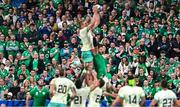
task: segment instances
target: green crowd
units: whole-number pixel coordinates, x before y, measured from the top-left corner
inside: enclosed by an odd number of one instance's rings
[[[28,93],[35,98],[37,97],[35,105],[43,104],[46,98],[49,99],[49,84],[52,79],[57,77],[62,69],[65,73],[67,78],[73,81],[80,77],[81,74],[85,68],[81,56],[82,41],[79,37],[81,22],[88,16],[92,16],[92,6],[97,4],[101,6],[99,13],[100,17],[100,25],[93,30],[94,36],[95,34],[94,40],[98,47],[98,52],[93,57],[94,68],[97,73],[97,79],[106,78],[109,83],[106,92],[113,94],[117,94],[119,89],[127,84],[127,75],[130,68],[136,81],[136,85],[141,87],[144,89],[147,100],[152,100],[156,92],[162,90],[159,84],[161,80],[167,80],[169,88],[180,98],[180,16],[180,2],[177,0],[27,0],[18,7],[14,7],[12,4],[12,0],[0,0],[0,100],[22,100],[26,99],[26,94]],[[103,100],[106,100],[110,105],[114,99],[112,96],[104,96]],[[44,86],[40,95],[35,92],[39,92],[38,87],[39,83]]]

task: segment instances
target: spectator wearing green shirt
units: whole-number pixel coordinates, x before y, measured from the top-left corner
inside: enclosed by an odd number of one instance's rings
[[[20,52],[24,52],[24,51],[28,50],[28,48],[30,44],[27,38],[25,36],[23,39],[23,42],[20,43]]]
[[[150,75],[147,76],[148,85],[152,88],[153,87],[155,83],[152,76]]]
[[[0,79],[0,94],[1,94],[0,98],[3,99],[4,99],[8,92],[8,88],[6,84],[5,86],[5,82],[1,77]]]
[[[38,63],[39,59],[38,58],[38,53],[35,52],[33,55],[32,66],[32,70],[35,70],[37,73],[38,69]]]
[[[170,77],[165,73],[168,72],[164,70],[164,69],[162,69],[159,76],[158,81],[167,80],[167,81],[170,80]]]
[[[39,77],[36,72],[35,70],[31,70],[30,75],[25,79],[30,80],[30,78],[34,78],[35,82],[36,81],[40,78]]]
[[[49,91],[46,87],[43,86],[45,85],[44,80],[40,79],[37,81],[37,86],[32,89],[27,95],[26,100],[26,107],[29,107],[29,101],[32,97],[34,101],[33,102],[33,107],[39,107],[37,106],[45,107],[45,103],[47,98],[49,98],[49,94],[50,96]]]
[[[143,89],[145,93],[145,95],[147,99],[148,100],[152,99],[151,86],[150,88],[149,84],[147,80],[144,80],[143,85]]]
[[[170,76],[171,79],[168,81],[172,81],[173,85],[175,86],[179,85],[177,84],[180,83],[180,80],[178,80],[178,75],[177,75],[174,73],[173,72]]]
[[[17,73],[17,77],[21,76],[20,75],[20,74],[24,74],[26,77],[30,76],[29,70],[27,69],[25,64],[23,63],[21,66],[21,67]]]
[[[145,76],[144,69],[140,68],[139,70],[139,74],[138,77],[140,81],[141,86],[143,83],[143,81],[148,77]]]
[[[50,58],[53,59],[55,59],[58,63],[60,60],[59,61],[60,56],[60,52],[59,47],[59,42],[56,42],[54,46],[50,51]]]
[[[44,56],[43,60],[45,65],[48,65],[46,64],[50,63],[50,50],[52,49],[48,48],[47,42],[46,44],[44,41],[43,46],[39,51],[39,55],[43,54]]]
[[[13,35],[12,34],[10,38],[11,40],[6,43],[6,48],[8,55],[11,55],[16,56],[16,55],[19,50],[19,42],[15,40],[15,36]]]
[[[24,63],[28,68],[32,59],[33,53],[33,46],[31,45],[29,45],[28,50],[27,50],[22,53],[21,62],[22,63]]]
[[[114,55],[118,52],[118,48],[117,50],[115,43],[112,42],[110,45],[110,49],[109,47],[108,52],[111,56],[112,57],[116,56]]]
[[[0,76],[2,79],[6,79],[5,78],[8,74],[8,72],[5,68],[5,64],[3,63],[1,63],[0,66]]]
[[[5,43],[5,38],[3,34],[1,34],[0,37],[0,52],[4,53],[5,49],[5,45],[6,41]]]
[[[47,70],[49,76],[54,77],[55,75],[55,71],[56,71],[54,67],[53,68],[52,64],[48,63],[50,64],[47,64],[46,70]]]

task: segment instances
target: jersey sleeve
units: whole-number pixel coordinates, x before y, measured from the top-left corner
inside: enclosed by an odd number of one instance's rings
[[[125,97],[124,94],[123,88],[121,88],[118,93],[118,95],[120,98],[124,98]]]
[[[71,80],[70,83],[70,88],[73,89],[73,88],[76,89],[75,85]]]
[[[159,94],[157,92],[154,97],[155,100],[158,101],[159,101]]]
[[[173,100],[176,101],[177,99],[177,97],[175,93],[173,92],[172,91],[173,96]]]

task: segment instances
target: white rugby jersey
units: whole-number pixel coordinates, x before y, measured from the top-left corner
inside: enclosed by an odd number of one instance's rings
[[[98,87],[92,91],[89,96],[89,102],[88,107],[100,107],[100,103],[103,92],[103,89],[99,87]]]
[[[159,107],[173,107],[174,101],[178,99],[177,98],[174,92],[168,89],[166,90],[162,90],[156,93],[154,97],[154,99],[158,101],[158,103]]]
[[[137,86],[125,86],[123,87],[119,90],[118,95],[120,98],[123,98],[123,106],[126,107],[140,107],[140,102],[142,97],[145,97],[145,94],[142,88]]]
[[[75,88],[75,86],[73,82],[65,77],[59,77],[54,79],[52,84],[54,84],[56,88],[56,92],[54,96],[52,97],[51,102],[65,104],[67,104],[67,97],[70,90],[70,89]]]
[[[85,88],[77,89],[76,91],[77,95],[75,97],[71,102],[71,107],[86,107],[86,102],[90,91],[90,87],[83,87]]]

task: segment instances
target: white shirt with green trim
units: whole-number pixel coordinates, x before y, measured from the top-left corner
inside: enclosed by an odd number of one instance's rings
[[[77,94],[71,102],[71,107],[86,107],[86,103],[88,96],[90,92],[90,87],[83,87],[85,88],[78,89],[76,90]]]
[[[103,89],[98,87],[92,91],[89,96],[89,102],[88,107],[100,107],[100,103],[103,92]]]
[[[75,89],[75,87],[74,83],[70,80],[64,77],[57,77],[59,78],[55,78],[55,81],[54,79],[53,84],[54,84],[56,88],[55,92],[56,91],[55,95],[52,97],[51,102],[56,103],[67,104],[67,99],[69,91],[73,88]]]
[[[81,50],[84,51],[88,51],[92,49],[93,47],[92,39],[92,35],[90,34],[93,34],[89,31],[88,27],[86,27],[80,30],[80,36],[79,36],[81,40],[83,45]]]
[[[177,97],[174,92],[168,89],[166,90],[162,90],[156,93],[154,97],[155,100],[159,102],[158,103],[159,107],[173,107],[174,101],[177,100]]]
[[[118,96],[123,99],[123,106],[126,107],[140,107],[140,102],[142,97],[145,97],[145,94],[142,88],[137,86],[125,86],[121,88],[120,89],[118,93]]]

